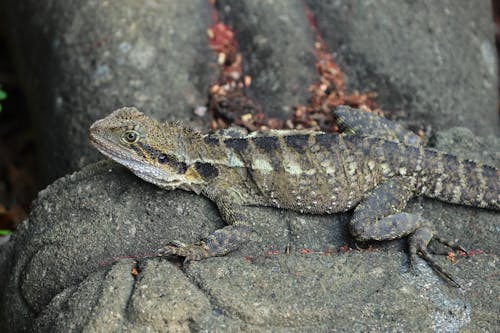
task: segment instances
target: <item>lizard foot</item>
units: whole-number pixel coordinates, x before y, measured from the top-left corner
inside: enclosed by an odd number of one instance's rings
[[[415,274],[415,264],[417,255],[423,259],[440,275],[446,279],[449,283],[455,287],[460,288],[460,285],[452,275],[442,268],[443,267],[433,259],[427,247],[430,241],[433,239],[440,243],[449,247],[454,250],[459,250],[468,253],[465,249],[453,242],[441,237],[433,236],[432,229],[423,227],[418,229],[410,238],[410,268]]]
[[[163,248],[157,251],[157,256],[175,255],[186,258],[186,260],[199,260],[211,257],[222,256],[239,248],[242,243],[246,242],[252,229],[244,225],[229,225],[224,228],[216,230],[202,241],[192,244],[188,244],[178,241],[171,242]]]
[[[447,239],[442,237],[436,236],[435,235],[432,239],[452,249],[452,250],[464,252],[467,255],[465,256],[469,256],[468,251],[464,248],[458,244],[453,241]],[[437,254],[447,255],[449,251],[445,251],[440,253],[434,252],[432,253]]]
[[[186,244],[179,241],[173,241],[163,248],[157,250],[156,255],[160,257],[164,256],[173,255],[184,257],[188,260],[200,260],[209,257],[208,250],[204,242],[200,242],[195,244]]]

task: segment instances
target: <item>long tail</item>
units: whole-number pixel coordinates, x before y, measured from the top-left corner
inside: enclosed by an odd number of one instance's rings
[[[500,210],[500,170],[494,167],[475,162],[437,151],[425,149],[425,159],[424,157],[420,190],[423,195],[445,201],[453,203],[497,210]]]

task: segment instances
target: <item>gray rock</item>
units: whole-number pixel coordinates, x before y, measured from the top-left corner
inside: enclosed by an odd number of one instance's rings
[[[476,254],[468,259],[458,256],[456,265],[441,257],[441,264],[460,280],[463,290],[447,286],[422,260],[417,263],[418,276],[408,273],[406,256],[398,242],[377,244],[372,248],[330,253],[351,242],[345,227],[350,215],[311,216],[268,208],[249,208],[244,211],[256,221],[252,242],[228,256],[183,264],[181,260],[152,258],[152,251],[172,240],[196,241],[223,225],[214,205],[202,197],[180,191],[165,192],[140,180],[116,164],[108,161],[96,163],[54,182],[37,196],[30,216],[7,244],[0,246],[0,329],[13,332],[124,331],[260,331],[264,332],[343,331],[494,331],[498,323],[498,282],[498,213],[421,199],[413,200],[408,208],[430,218],[441,235],[457,239]],[[134,104],[156,118],[191,120],[192,107],[205,103],[205,92],[216,70],[205,36],[208,25],[207,2],[98,2],[88,0],[81,2],[6,1],[2,4],[15,32],[11,33],[37,122],[44,161],[50,178],[79,168],[99,156],[87,146],[86,132],[90,123],[117,107]],[[462,1],[432,2],[346,1],[306,2],[315,15],[318,28],[346,73],[351,89],[378,91],[383,109],[409,115],[410,123],[429,124],[437,130],[460,124],[480,133],[498,133],[496,106],[496,74],[493,46],[489,2]],[[290,95],[296,84],[308,85],[311,75],[310,59],[304,52],[311,34],[299,14],[304,4],[280,0],[265,3],[262,8],[251,3],[222,2],[219,13],[241,30],[240,44],[253,73],[252,94],[264,100],[274,114],[288,111],[280,105],[290,99],[288,107],[305,96],[300,92]],[[480,139],[464,128],[437,132],[434,146],[500,166],[499,138]],[[265,91],[274,91],[276,96],[266,96]]]
[[[206,33],[210,20],[208,2],[200,0],[194,1],[164,2],[127,0],[118,2],[84,1],[41,2],[35,1],[8,1],[0,4],[12,29],[10,37],[20,73],[26,87],[29,104],[38,136],[42,172],[48,180],[53,180],[101,158],[88,142],[88,128],[92,122],[103,117],[116,108],[134,105],[161,120],[187,120],[193,117],[193,110],[196,106],[205,104],[208,86],[216,77],[215,55],[209,50]]]
[[[414,332],[432,330],[493,330],[497,320],[491,314],[500,310],[490,292],[499,292],[494,276],[498,266],[498,212],[451,205],[431,200],[415,199],[409,208],[431,219],[441,235],[456,238],[475,255],[470,258],[458,257],[455,266],[443,257],[437,259],[462,283],[463,289],[455,289],[442,280],[423,261],[419,261],[416,275],[407,272],[406,254],[394,246],[339,252],[340,247],[351,240],[346,231],[347,214],[328,216],[312,216],[268,208],[249,208],[245,211],[255,222],[253,240],[240,250],[225,257],[187,263],[175,260],[152,258],[152,251],[175,239],[192,242],[223,226],[214,205],[202,197],[182,191],[164,191],[137,178],[122,167],[110,161],[102,161],[57,181],[39,194],[29,218],[9,243],[11,249],[2,254],[12,265],[12,272],[4,272],[0,303],[0,326],[14,332],[33,330],[42,332],[146,330],[195,331],[247,331],[300,332],[306,330],[326,332],[334,329],[351,332],[362,330]],[[500,138],[479,139],[466,129],[454,129],[437,135],[436,147],[448,147],[456,154],[473,155],[481,146],[490,153],[481,155],[498,167],[500,159],[497,155]],[[451,143],[462,137],[463,145]],[[291,254],[284,254],[288,245]]]
[[[477,135],[500,134],[497,106],[497,83],[496,56],[494,40],[494,25],[491,16],[491,1],[448,0],[438,1],[392,1],[388,0],[370,1],[363,0],[343,1],[306,1],[314,15],[320,32],[335,56],[335,60],[346,73],[350,88],[365,91],[376,91],[379,95],[377,101],[384,110],[408,121],[412,125],[431,125],[433,130],[441,130],[456,126],[467,126]]]
[[[185,120],[200,127],[207,124],[193,118],[193,108],[205,104],[208,87],[218,74],[215,56],[208,48],[206,30],[210,24],[210,9],[207,1],[153,2],[122,1],[118,4],[87,0],[76,2],[7,1],[0,3],[11,28],[10,38],[27,94],[40,145],[40,168],[47,180],[52,180],[98,159],[98,154],[88,145],[87,130],[92,122],[119,107],[134,105],[160,120]],[[490,2],[461,0],[396,2],[395,1],[305,1],[315,18],[318,30],[343,70],[350,90],[375,91],[379,94],[378,103],[390,114],[408,119],[411,125],[430,125],[434,131],[454,126],[468,126],[476,134],[500,133],[496,108],[496,64],[493,21],[484,18],[491,17]],[[218,15],[236,31],[245,70],[253,79],[249,92],[264,108],[269,115],[286,118],[294,105],[307,103],[307,86],[316,80],[314,65],[314,37],[304,3],[299,1],[276,0],[257,4],[251,1],[218,1]]]
[[[243,55],[243,67],[245,71],[252,79],[252,84],[248,90],[248,94],[261,104],[268,116],[286,119],[290,114],[294,105],[305,104],[309,95],[308,86],[317,80],[314,53],[314,37],[308,24],[303,2],[296,0],[288,0],[257,2],[253,1],[218,1],[219,13],[222,21],[234,29],[240,50]]]

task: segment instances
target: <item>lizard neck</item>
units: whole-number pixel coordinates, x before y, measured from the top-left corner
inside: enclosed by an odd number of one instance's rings
[[[244,163],[238,153],[237,149],[228,149],[231,144],[236,146],[240,145],[242,146],[247,144],[247,139],[243,137],[237,138],[227,138],[208,134],[198,138],[191,138],[185,141],[186,145],[183,153],[181,157],[189,166],[198,163],[215,166],[234,167],[245,167]]]

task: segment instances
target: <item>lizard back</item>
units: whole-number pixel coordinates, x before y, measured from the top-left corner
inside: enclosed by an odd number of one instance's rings
[[[256,203],[297,210],[302,212],[321,213],[345,211],[357,205],[363,196],[384,180],[395,177],[404,177],[415,193],[453,203],[500,210],[500,194],[498,186],[500,182],[500,171],[493,167],[420,146],[408,145],[379,138],[350,135],[339,135],[316,132],[293,134],[288,131],[272,131],[268,135],[264,134],[244,136],[236,138],[214,138],[208,135],[204,139],[205,146],[202,161],[218,166],[221,175],[227,174],[247,181],[245,191],[251,192],[254,197],[258,199]]]
[[[182,188],[213,197],[222,191],[231,196],[235,203],[273,206],[311,213],[331,213],[345,211],[356,206],[362,199],[380,183],[394,177],[402,177],[415,194],[421,194],[449,202],[499,210],[500,193],[498,188],[500,173],[498,169],[418,146],[377,138],[354,135],[337,135],[311,131],[273,131],[261,133],[227,135],[223,132],[205,135],[177,124],[161,124],[132,108],[124,108],[93,124],[90,130],[91,141],[102,153],[126,166],[139,176],[147,181],[166,188]]]

